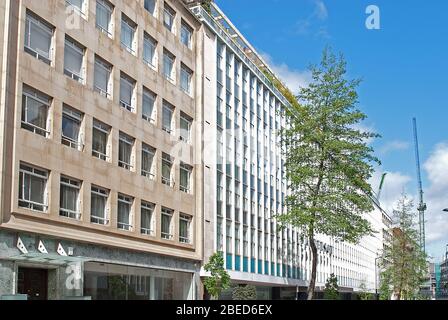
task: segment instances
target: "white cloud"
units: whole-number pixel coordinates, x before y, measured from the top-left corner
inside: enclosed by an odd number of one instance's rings
[[[289,89],[295,94],[298,94],[299,88],[308,86],[312,79],[310,71],[303,71],[295,69],[291,69],[286,63],[276,63],[270,55],[265,53],[260,53],[263,59],[269,66],[272,70]]]
[[[428,209],[425,214],[426,226],[426,240],[428,245],[443,240],[448,244],[448,213],[443,212],[442,210],[448,207],[448,144],[446,143],[437,144],[434,150],[424,164],[423,167],[427,174],[429,185],[429,187],[425,189],[425,202],[427,203]]]
[[[389,142],[384,145],[380,148],[379,147],[379,152],[384,155],[394,151],[399,151],[406,150],[408,149],[410,145],[408,142],[404,141],[395,140],[390,142]]]
[[[329,15],[328,10],[323,0],[312,0],[314,11],[305,18],[298,19],[293,28],[294,32],[299,35],[314,35],[315,37],[326,38],[326,39],[330,38],[326,25],[321,25],[327,20]]]
[[[427,210],[425,213],[425,219],[426,245],[428,254],[439,260],[445,249],[445,244],[448,244],[448,213],[443,212],[443,209],[448,208],[448,143],[442,143],[435,146],[434,150],[429,157],[423,164],[423,169],[428,179],[427,187],[424,184],[424,200],[427,205]],[[414,177],[398,172],[388,172],[385,181],[381,195],[380,201],[383,208],[391,215],[396,204],[402,193],[406,192],[410,198],[414,200],[414,211],[417,217],[418,196],[414,194],[415,189],[413,185],[415,181]],[[377,191],[384,168],[378,167],[370,181],[375,192]],[[405,146],[397,143],[397,146],[403,147]]]
[[[322,0],[315,0],[315,13],[316,17],[320,20],[326,20],[328,17],[328,12],[327,8],[325,4]]]

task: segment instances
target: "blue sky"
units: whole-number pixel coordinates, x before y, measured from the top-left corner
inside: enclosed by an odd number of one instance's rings
[[[363,126],[381,134],[382,138],[373,143],[376,153],[382,159],[382,165],[372,183],[378,183],[380,172],[389,172],[382,196],[383,205],[390,211],[394,202],[403,190],[412,195],[416,193],[416,174],[412,130],[412,117],[417,117],[419,129],[420,148],[426,201],[428,205],[427,218],[427,243],[429,255],[439,259],[445,252],[445,246],[448,242],[448,214],[442,213],[442,209],[448,207],[448,53],[448,0],[432,0],[430,6],[427,1],[415,0],[344,0],[215,0],[218,4],[243,34],[266,59],[279,76],[294,90],[308,81],[309,76],[306,70],[309,64],[319,62],[322,50],[326,45],[330,45],[334,51],[343,53],[347,59],[349,77],[363,78],[363,82],[359,88],[360,108],[369,116]],[[366,7],[373,4],[380,8],[380,30],[369,30],[365,27]]]

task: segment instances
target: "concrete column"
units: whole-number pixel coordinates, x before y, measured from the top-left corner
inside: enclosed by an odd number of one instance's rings
[[[15,281],[14,262],[12,262],[4,260],[0,260],[0,296],[3,295],[14,294],[16,290],[15,287]]]

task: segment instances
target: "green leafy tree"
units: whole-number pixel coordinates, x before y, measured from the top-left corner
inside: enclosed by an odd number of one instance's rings
[[[237,286],[233,289],[232,294],[232,299],[235,300],[256,300],[257,298],[257,294],[255,286],[249,285],[245,285],[243,286]]]
[[[390,299],[392,295],[392,288],[390,284],[391,283],[390,278],[390,274],[388,273],[383,273],[383,271],[380,275],[380,280],[379,295],[379,299],[382,300],[390,300]]]
[[[343,56],[336,57],[329,49],[325,49],[320,65],[310,67],[313,81],[307,88],[301,88],[297,98],[300,103],[293,103],[291,107],[285,110],[288,127],[281,131],[286,173],[290,195],[286,198],[287,212],[277,217],[282,226],[291,225],[299,228],[309,244],[312,254],[311,276],[307,294],[310,301],[314,296],[318,255],[314,235],[323,234],[339,240],[356,244],[363,236],[373,233],[370,224],[361,215],[374,209],[371,199],[372,189],[368,181],[374,172],[373,163],[379,163],[378,159],[372,155],[373,151],[367,144],[368,139],[378,137],[377,134],[357,129],[358,124],[366,118],[365,114],[356,108],[358,96],[356,90],[360,80],[345,80],[346,64]]]
[[[228,273],[224,267],[224,261],[223,256],[221,252],[217,252],[211,256],[207,264],[205,264],[204,269],[208,272],[210,272],[210,277],[206,277],[204,280],[204,285],[212,298],[217,299],[220,295],[222,291],[228,289],[230,286],[230,277]]]
[[[367,287],[365,282],[363,281],[362,281],[359,287],[360,289],[360,291],[358,295],[360,300],[372,300],[373,296],[373,294],[367,291]]]
[[[211,13],[211,2],[212,4],[213,0],[202,0],[201,3],[202,7],[209,13]]]
[[[397,203],[397,205],[393,212],[393,220],[396,225],[392,230],[392,237],[385,247],[381,264],[382,270],[381,278],[384,286],[390,288],[391,293],[394,293],[398,300],[409,300],[418,298],[420,286],[424,283],[428,267],[426,254],[420,249],[419,242],[419,234],[417,230],[415,222],[416,216],[414,209],[413,201],[408,198],[406,194],[403,194]]]
[[[324,299],[329,300],[338,300],[339,298],[339,291],[338,280],[336,276],[332,273],[326,282],[324,292]]]

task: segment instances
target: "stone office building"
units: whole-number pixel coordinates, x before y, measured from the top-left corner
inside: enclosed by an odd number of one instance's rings
[[[0,3],[0,188],[0,296],[27,294],[29,299],[55,299],[87,296],[93,299],[195,299],[198,295],[199,273],[202,255],[202,207],[201,168],[195,165],[200,157],[201,132],[194,130],[196,123],[201,123],[200,94],[200,54],[195,39],[200,24],[181,1],[171,0],[5,0]]]

